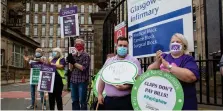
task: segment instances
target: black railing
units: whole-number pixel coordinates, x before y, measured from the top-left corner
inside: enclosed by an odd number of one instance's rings
[[[199,60],[196,60],[197,64],[199,67],[200,74],[200,78],[198,82],[196,83],[197,95],[198,103],[203,104],[219,106],[223,106],[223,85],[222,87],[223,82],[223,78],[220,73],[220,69],[218,65],[218,64],[220,60],[201,60],[199,57]],[[104,63],[106,59],[106,55],[110,53],[115,53],[114,50],[114,26],[124,21],[128,23],[127,4],[127,0],[120,0],[121,1],[117,3],[118,4],[111,9],[110,9],[108,13],[105,18],[103,26],[103,61]],[[154,61],[154,57],[146,57],[148,58],[143,58],[137,59],[140,61],[142,69],[145,72],[150,64]],[[126,29],[127,31],[125,32],[128,32],[128,28]],[[128,38],[128,33],[126,33],[126,34]],[[128,24],[125,26],[128,27]],[[116,1],[120,1],[118,0],[116,0]]]

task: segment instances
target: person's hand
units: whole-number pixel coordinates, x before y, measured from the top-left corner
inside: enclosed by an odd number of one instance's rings
[[[161,57],[161,61],[164,67],[167,68],[168,68],[169,64],[166,60]]]
[[[29,61],[31,59],[29,57],[24,55],[23,57],[25,61]]]
[[[160,50],[159,49],[156,53],[156,62],[161,62],[162,58],[161,57],[163,56],[161,56],[163,52]]]
[[[99,94],[98,97],[98,102],[99,104],[103,104],[104,102],[104,98],[102,94]]]
[[[55,63],[51,63],[51,65],[55,65],[56,67],[56,64]]]

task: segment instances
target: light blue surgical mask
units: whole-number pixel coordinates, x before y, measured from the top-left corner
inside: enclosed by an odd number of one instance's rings
[[[37,52],[36,51],[35,56],[36,58],[40,58],[42,56],[41,53]]]
[[[57,55],[57,52],[52,52],[52,56],[54,59]]]
[[[126,55],[128,51],[127,47],[118,47],[117,50],[117,54],[120,56],[125,56]]]

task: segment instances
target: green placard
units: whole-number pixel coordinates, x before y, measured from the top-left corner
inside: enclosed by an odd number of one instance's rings
[[[37,85],[39,80],[40,70],[40,68],[31,68],[31,72],[30,83],[31,84]]]
[[[138,78],[133,86],[131,97],[132,105],[135,110],[181,110],[184,103],[184,93],[182,87],[180,83],[176,77],[170,73],[165,72],[158,70],[151,70],[149,71],[148,71],[143,74]]]
[[[100,74],[101,71],[99,71],[95,78],[93,84],[93,88],[94,94],[97,98],[98,96],[98,86],[99,82],[101,75],[100,77],[101,72]],[[104,98],[106,95],[104,90],[103,93]]]

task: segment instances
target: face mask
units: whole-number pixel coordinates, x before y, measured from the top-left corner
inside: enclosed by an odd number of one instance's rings
[[[77,50],[78,51],[84,50],[84,46],[81,44],[76,44],[75,47]]]
[[[179,43],[173,42],[175,43],[171,43],[170,46],[170,52],[173,54],[178,54],[182,52],[182,45]]]
[[[128,50],[127,47],[118,47],[117,52],[118,55],[121,56],[125,56],[126,55]]]
[[[36,51],[35,56],[36,58],[40,58],[41,57],[41,53],[37,52]]]
[[[56,58],[55,57],[57,56],[57,52],[52,52],[52,57]]]

